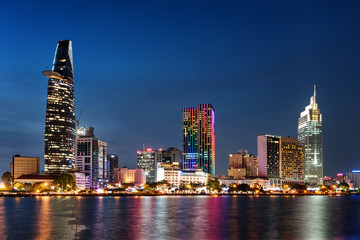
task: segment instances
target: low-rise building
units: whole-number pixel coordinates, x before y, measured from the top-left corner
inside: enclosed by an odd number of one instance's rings
[[[238,184],[247,184],[251,187],[253,187],[256,185],[260,186],[264,189],[265,189],[269,188],[270,184],[269,179],[264,177],[253,177],[255,178],[251,178],[233,179],[219,179],[219,181],[220,185],[225,184],[223,185],[230,186],[234,184],[240,185]]]
[[[15,179],[14,183],[18,182],[24,184],[28,183],[32,184],[41,182],[49,184],[49,185],[52,184],[56,177],[52,175],[46,175],[34,174],[31,174],[27,175],[23,175]]]
[[[129,169],[128,167],[124,166],[124,167],[117,169],[115,167],[114,172],[115,176],[115,180],[119,182],[119,183],[134,184],[138,186],[144,186],[146,182],[145,170],[144,172],[144,170],[140,168],[134,169]]]

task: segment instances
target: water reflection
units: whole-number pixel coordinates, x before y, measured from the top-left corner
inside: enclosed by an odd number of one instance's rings
[[[0,198],[0,239],[180,239],[328,239],[360,239],[360,196],[331,197],[323,196],[291,197],[241,196],[234,197],[228,196],[160,196],[158,197],[59,197],[17,198]]]

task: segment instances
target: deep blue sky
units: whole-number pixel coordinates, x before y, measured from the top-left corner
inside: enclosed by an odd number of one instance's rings
[[[247,149],[256,156],[257,149],[256,136],[262,132],[293,137],[297,136],[297,120],[313,93],[313,84],[317,84],[317,98],[323,117],[324,155],[324,174],[331,175],[360,167],[358,150],[359,144],[360,30],[360,1],[250,1],[245,2],[205,1],[108,1],[101,2],[89,1],[8,1],[0,7],[1,52],[0,68],[0,172],[7,171],[13,155],[40,156],[43,162],[44,149],[43,142],[47,88],[47,78],[40,73],[52,65],[57,40],[70,38],[73,42],[75,80],[76,112],[84,108],[80,125],[93,126],[98,138],[109,143],[107,152],[118,154],[121,166],[136,167],[136,152],[144,144],[151,148],[181,147],[181,109],[210,101],[216,109],[216,174],[225,174],[228,167],[228,154],[240,149]]]

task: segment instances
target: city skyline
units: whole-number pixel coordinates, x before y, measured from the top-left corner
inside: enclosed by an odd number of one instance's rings
[[[297,119],[311,94],[314,82],[318,87],[318,101],[324,117],[324,176],[359,168],[356,151],[358,143],[357,132],[351,133],[360,114],[356,111],[359,100],[357,94],[359,74],[356,70],[359,34],[355,31],[358,18],[352,10],[331,3],[321,14],[323,20],[314,17],[316,10],[322,8],[321,4],[308,5],[289,3],[277,10],[272,6],[251,7],[252,11],[258,8],[259,12],[253,17],[249,14],[239,14],[243,5],[234,3],[219,8],[212,3],[197,16],[191,8],[177,9],[175,4],[168,4],[162,8],[155,5],[149,7],[168,21],[163,21],[149,12],[134,5],[115,6],[113,10],[122,13],[117,17],[100,10],[99,26],[92,18],[85,23],[77,18],[77,11],[97,12],[93,3],[82,10],[71,10],[74,15],[64,22],[67,28],[59,29],[44,36],[43,29],[51,27],[54,23],[43,23],[46,7],[28,4],[20,7],[15,3],[10,3],[1,10],[4,22],[10,19],[14,27],[4,27],[4,34],[8,37],[1,40],[7,58],[0,63],[3,114],[1,120],[1,136],[0,169],[5,172],[14,154],[40,157],[43,166],[43,142],[46,102],[46,79],[40,72],[48,66],[53,56],[54,46],[59,39],[73,39],[76,82],[76,111],[84,109],[81,126],[95,126],[99,137],[109,143],[109,152],[119,155],[119,165],[136,166],[136,151],[144,144],[153,148],[181,147],[181,108],[204,102],[211,102],[216,108],[216,174],[225,174],[228,167],[228,154],[240,149],[248,149],[250,153],[256,155],[256,136],[262,132],[297,137]],[[111,21],[132,20],[139,16],[139,21],[121,25],[111,34]],[[267,24],[262,13],[273,14],[281,13],[278,19],[274,17]],[[293,16],[283,9],[295,6],[300,10]],[[16,10],[22,15],[19,21],[9,14]],[[180,27],[175,24],[183,20],[186,26]],[[19,59],[27,59],[27,64],[20,64]],[[289,21],[285,24],[282,18],[285,14]],[[193,3],[192,7],[198,10],[201,6]],[[32,44],[28,46],[30,32]],[[57,24],[61,19],[52,18]],[[41,22],[41,29],[34,27]],[[31,15],[40,17],[26,18]],[[346,143],[338,139],[347,139]],[[112,11],[108,6],[105,10]],[[253,22],[258,18],[260,22]]]

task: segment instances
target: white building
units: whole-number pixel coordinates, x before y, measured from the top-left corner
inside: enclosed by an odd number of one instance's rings
[[[86,189],[94,189],[99,187],[99,185],[103,185],[107,178],[107,143],[97,139],[94,135],[94,128],[91,127],[87,128],[84,127],[79,129],[77,133],[76,146],[75,158],[76,160],[75,164],[77,169],[85,173],[86,185]]]

